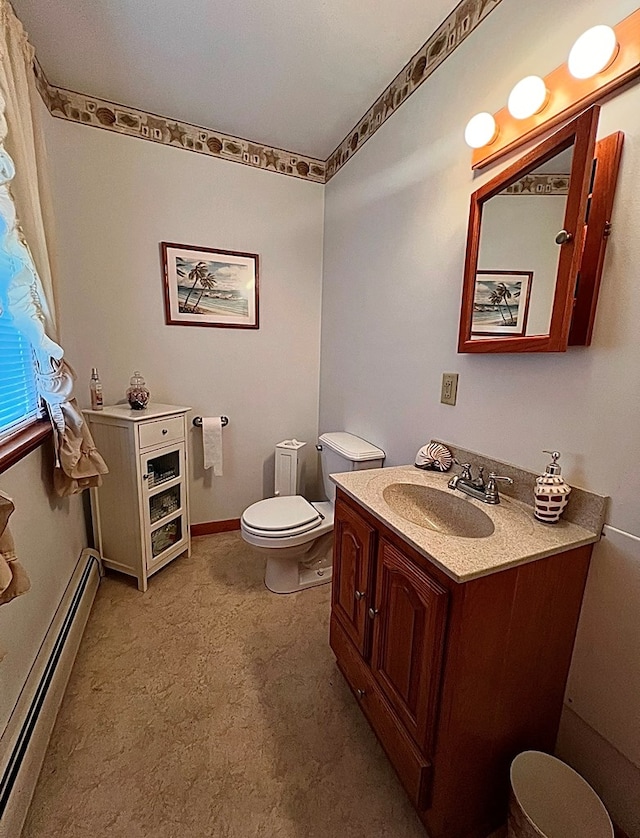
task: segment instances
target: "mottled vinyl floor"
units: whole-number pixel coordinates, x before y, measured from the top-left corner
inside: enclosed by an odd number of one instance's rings
[[[329,585],[286,596],[271,595],[263,585],[264,563],[251,554],[237,532],[195,539],[192,558],[181,557],[152,578],[148,592],[142,595],[126,577],[109,574],[100,587],[54,731],[22,838],[319,838],[425,838],[425,833],[394,773],[341,676],[328,644]]]

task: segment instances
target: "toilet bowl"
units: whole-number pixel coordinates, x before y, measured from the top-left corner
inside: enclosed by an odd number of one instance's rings
[[[385,455],[382,450],[351,434],[339,432],[321,435],[317,448],[321,454],[322,478],[328,501],[310,502],[297,493],[300,469],[297,455],[302,445],[294,440],[281,443],[276,447],[276,496],[254,503],[246,509],[241,518],[241,535],[256,553],[266,558],[265,583],[268,589],[276,593],[290,593],[326,583],[331,580],[335,486],[329,479],[329,474],[360,469],[381,467]]]

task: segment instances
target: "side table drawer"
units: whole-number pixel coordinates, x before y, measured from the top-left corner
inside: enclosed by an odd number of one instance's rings
[[[338,665],[347,682],[357,698],[361,708],[388,756],[413,804],[421,811],[429,808],[432,774],[432,766],[430,761],[420,752],[407,732],[393,713],[379,690],[369,669],[347,636],[336,616],[332,614],[330,626],[330,644],[336,656]]]
[[[141,449],[147,448],[170,442],[182,440],[184,437],[184,420],[182,416],[175,416],[160,420],[142,423],[138,426],[139,440],[139,444]]]

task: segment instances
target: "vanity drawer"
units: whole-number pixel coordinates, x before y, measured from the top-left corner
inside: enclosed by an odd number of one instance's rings
[[[339,622],[332,615],[330,627],[330,644],[336,656],[339,667],[347,682],[357,698],[360,706],[377,736],[411,800],[418,810],[422,811],[428,808],[431,783],[432,769],[431,763],[422,755],[385,700],[377,687],[369,669],[347,637]]]
[[[138,428],[140,449],[143,449],[174,441],[181,441],[184,437],[184,421],[182,416],[175,416],[164,419],[140,424]]]

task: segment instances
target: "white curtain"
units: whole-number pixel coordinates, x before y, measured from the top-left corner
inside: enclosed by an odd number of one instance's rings
[[[51,213],[47,185],[47,167],[38,119],[40,104],[32,70],[33,52],[23,27],[7,0],[0,0],[0,221],[0,306],[11,314],[14,324],[29,340],[36,354],[38,391],[46,403],[54,429],[56,455],[54,483],[58,495],[69,495],[98,484],[108,469],[97,451],[72,393],[75,375],[64,359],[64,352],[57,342],[52,261]]]
[[[0,90],[4,99],[4,117],[10,129],[3,145],[13,160],[18,173],[11,188],[17,206],[21,226],[29,246],[44,291],[45,303],[43,310],[46,320],[46,330],[50,337],[57,338],[55,300],[53,281],[53,241],[51,201],[48,185],[46,156],[40,121],[45,109],[36,88],[33,70],[33,47],[29,44],[25,30],[7,0],[0,0],[0,16],[2,27],[0,42]]]

